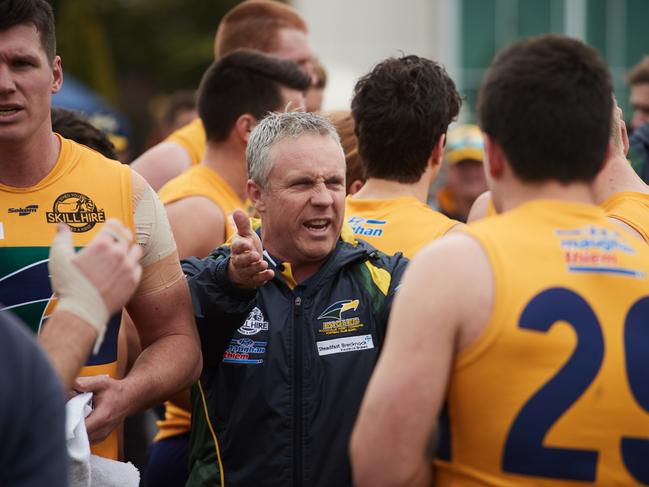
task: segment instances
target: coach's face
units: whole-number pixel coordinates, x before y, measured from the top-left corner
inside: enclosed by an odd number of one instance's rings
[[[40,130],[51,132],[50,112],[51,96],[60,89],[62,78],[61,62],[58,55],[51,64],[41,44],[37,28],[30,24],[14,26],[0,32],[0,142],[22,142],[27,141]]]
[[[262,218],[262,239],[264,247],[272,254],[296,266],[321,263],[332,252],[340,235],[344,211],[345,185],[345,159],[340,145],[329,136],[308,134],[295,138],[289,137],[275,144],[268,153],[272,164],[266,187],[257,191],[252,197]]]

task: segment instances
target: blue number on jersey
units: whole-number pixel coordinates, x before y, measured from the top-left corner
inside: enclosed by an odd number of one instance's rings
[[[564,321],[572,326],[577,336],[577,344],[571,357],[555,376],[533,395],[523,407],[515,419],[506,438],[502,466],[504,472],[557,479],[584,481],[594,481],[596,476],[598,452],[594,450],[547,447],[542,445],[546,435],[555,422],[569,409],[590,385],[599,371],[604,357],[604,340],[599,322],[588,303],[575,292],[563,288],[554,288],[542,292],[532,299],[523,312],[519,321],[519,327],[524,329],[546,332],[558,321]],[[645,371],[649,369],[649,298],[643,298],[632,307],[625,321],[625,342],[627,362],[627,373],[633,394],[642,408],[649,412],[649,383],[645,378]],[[621,442],[622,457],[630,473],[640,482],[649,485],[649,440],[636,438],[623,438]]]
[[[645,411],[649,412],[649,297],[640,300],[633,305],[626,318],[624,334],[627,374],[631,391],[636,400]],[[636,480],[649,486],[649,440],[645,439],[622,437],[621,442],[622,457],[627,469]]]

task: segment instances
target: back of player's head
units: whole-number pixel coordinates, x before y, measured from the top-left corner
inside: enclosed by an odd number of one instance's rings
[[[80,113],[60,108],[52,108],[51,112],[52,126],[53,131],[58,133],[62,136],[87,146],[95,150],[110,159],[119,160],[114,146],[107,135],[94,126]]]
[[[352,103],[352,110],[359,142],[359,150],[366,177],[393,180],[405,183],[413,183],[419,181],[427,166],[427,162],[441,135],[446,133],[448,125],[458,115],[461,100],[453,82],[442,66],[430,60],[412,55],[399,58],[389,58],[374,67],[372,71],[360,79],[355,86]]]
[[[0,0],[0,31],[4,31],[16,26],[21,25],[30,24],[36,27],[40,37],[41,44],[49,60],[53,61],[56,54],[56,41],[54,15],[51,5],[45,0]]]
[[[281,29],[294,29],[307,33],[307,26],[296,10],[284,4],[270,0],[249,0],[243,2],[228,12],[222,19],[217,31],[215,42],[215,54],[218,58],[235,50],[243,48],[255,49],[264,52],[272,52],[277,47],[278,33]]]
[[[237,119],[244,114],[250,114],[259,120],[272,111],[282,109],[283,98],[281,89],[284,87],[304,92],[308,87],[311,79],[294,62],[280,59],[250,50],[240,50],[229,54],[216,61],[208,68],[203,77],[198,92],[198,111],[204,125],[207,139],[211,141],[221,141],[227,138]]]
[[[557,180],[563,183],[591,181],[602,167],[605,157],[610,133],[612,106],[612,82],[605,63],[595,50],[578,40],[556,35],[546,35],[517,42],[496,56],[483,81],[478,98],[478,114],[483,131],[501,146],[516,176],[527,183]]]

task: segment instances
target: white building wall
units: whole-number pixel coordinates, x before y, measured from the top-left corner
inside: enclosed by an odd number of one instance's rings
[[[352,90],[356,80],[383,58],[405,54],[415,54],[434,59],[445,65],[452,77],[457,69],[459,48],[457,0],[293,0],[293,4],[304,17],[310,28],[312,48],[328,71],[328,85],[325,93],[324,110],[349,108]]]

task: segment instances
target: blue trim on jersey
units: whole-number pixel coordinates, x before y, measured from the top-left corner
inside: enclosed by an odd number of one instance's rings
[[[619,275],[626,275],[636,277],[644,277],[645,274],[643,272],[635,271],[630,269],[607,267],[599,267],[577,266],[569,266],[569,271],[574,272],[601,273],[605,273]]]

